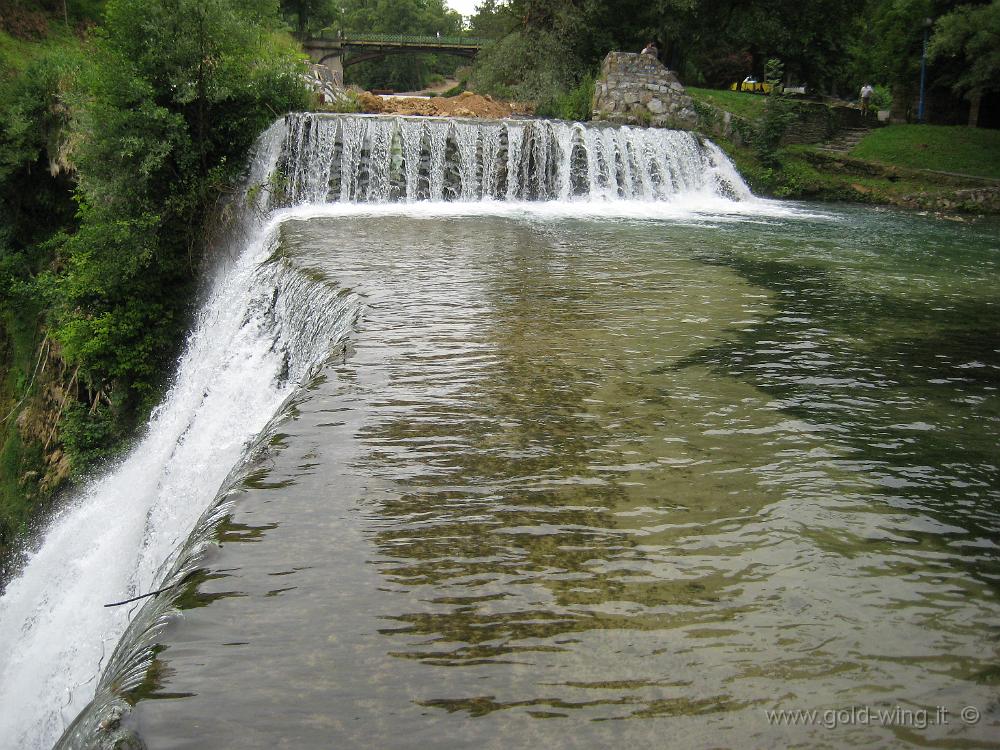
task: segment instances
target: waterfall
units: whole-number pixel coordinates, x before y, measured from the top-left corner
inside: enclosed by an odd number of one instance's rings
[[[289,116],[287,135],[278,164],[276,205],[342,202],[376,203],[429,201],[538,200],[581,201],[669,201],[681,194],[703,192],[736,200],[749,198],[749,189],[717,146],[683,131],[538,120],[477,121],[457,119],[303,113]]]
[[[143,679],[157,628],[171,615],[168,596],[121,607],[104,606],[183,580],[196,567],[200,547],[219,517],[221,503],[289,398],[349,332],[362,307],[354,295],[315,278],[279,252],[276,233],[288,207],[332,203],[406,203],[448,201],[668,202],[685,193],[741,200],[751,194],[718,147],[686,132],[533,120],[481,121],[351,115],[293,114],[275,123],[260,139],[222,256],[166,397],[129,453],[91,482],[53,518],[0,599],[0,748],[50,748],[87,705],[96,706],[63,737],[71,747],[107,712],[116,692]]]
[[[140,605],[107,608],[102,606],[162,587],[188,536],[255,438],[298,385],[328,355],[332,343],[348,332],[358,301],[316,281],[275,253],[275,231],[249,210],[233,235],[251,238],[239,257],[226,265],[206,297],[169,391],[133,449],[58,513],[0,599],[0,748],[50,748],[95,692],[101,670],[107,666],[117,642]],[[251,177],[263,177],[274,165],[284,128],[275,126],[263,140]]]

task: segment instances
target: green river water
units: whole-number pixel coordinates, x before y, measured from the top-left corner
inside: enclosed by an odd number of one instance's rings
[[[538,215],[430,217],[391,211],[288,221],[282,229],[280,254],[356,300],[359,317],[351,338],[295,400],[267,455],[245,482],[204,564],[209,575],[163,636],[153,675],[128,721],[152,748],[219,748],[996,747],[1000,744],[1000,481],[1000,316],[1000,234],[997,223],[960,225],[886,211],[800,206],[783,216],[660,220],[604,220]]]

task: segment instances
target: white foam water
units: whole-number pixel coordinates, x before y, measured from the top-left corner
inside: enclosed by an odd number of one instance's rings
[[[485,121],[458,119],[315,114],[305,113],[290,116],[279,172],[287,204],[343,202],[374,203],[432,201],[530,200],[535,201],[592,202],[672,201],[684,195],[718,196],[733,201],[751,199],[750,191],[725,155],[713,144],[689,132],[542,120]]]
[[[103,607],[157,588],[185,539],[247,447],[310,368],[327,353],[338,322],[334,294],[329,300],[283,265],[263,262],[272,257],[275,226],[260,224],[241,256],[224,270],[207,297],[179,364],[172,387],[151,417],[144,435],[127,455],[88,486],[52,520],[36,550],[30,554],[0,600],[0,748],[49,748],[93,695],[98,676],[137,607]],[[326,324],[310,328],[297,325],[304,305],[327,305]],[[258,166],[274,165],[277,130],[260,154]],[[309,311],[320,322],[325,318],[316,308]]]

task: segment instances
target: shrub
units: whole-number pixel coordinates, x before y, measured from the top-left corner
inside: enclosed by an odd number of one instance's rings
[[[554,34],[537,29],[528,28],[510,34],[484,48],[478,55],[472,78],[474,90],[501,98],[542,103],[555,102],[560,96],[576,87],[578,83],[577,75],[580,65],[566,47]]]
[[[281,112],[307,107],[308,94],[300,75],[302,66],[294,46],[266,26],[269,3],[232,0],[108,0],[105,26],[96,33],[91,57],[70,100],[74,110],[79,225],[58,240],[59,270],[41,275],[36,289],[50,302],[51,336],[61,343],[63,358],[78,370],[88,401],[101,391],[116,393],[116,408],[99,407],[86,421],[87,430],[69,438],[77,469],[83,468],[104,433],[93,426],[111,418],[116,435],[141,418],[155,399],[182,342],[207,214],[239,172],[255,136]]]
[[[591,118],[595,86],[595,78],[591,75],[586,75],[575,87],[566,92],[560,94],[551,100],[540,102],[536,108],[536,114],[547,117],[552,117],[567,120],[586,121]]]

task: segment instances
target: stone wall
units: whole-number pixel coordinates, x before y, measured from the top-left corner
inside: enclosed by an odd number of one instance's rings
[[[592,116],[593,120],[604,120],[621,124],[646,125],[684,129],[696,129],[699,119],[693,108],[692,102],[674,73],[652,56],[634,53],[610,52],[603,62],[600,76],[596,82]]]
[[[320,104],[330,104],[334,105],[348,103],[352,100],[330,69],[323,65],[313,64],[308,66],[308,71],[303,78],[308,87],[317,95]]]
[[[822,102],[796,101],[793,111],[795,119],[782,137],[781,145],[817,143],[827,141],[843,129],[856,128],[874,126],[873,122],[864,120],[859,109],[843,106],[834,106]]]

